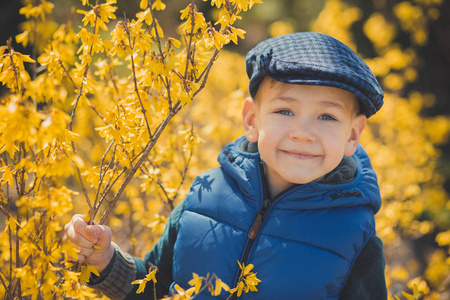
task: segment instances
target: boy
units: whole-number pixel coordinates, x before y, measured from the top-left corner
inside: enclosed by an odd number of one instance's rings
[[[153,293],[151,285],[147,285],[145,294],[136,294],[129,282],[144,277],[151,265],[158,266],[157,289],[158,297],[168,294],[176,283],[186,290],[193,273],[203,276],[214,273],[231,288],[235,286],[239,276],[238,262],[252,264],[259,280],[258,291],[242,294],[241,299],[387,299],[382,244],[376,236],[374,216],[381,204],[377,180],[367,155],[358,143],[367,119],[383,105],[383,93],[368,66],[349,48],[330,36],[311,32],[304,32],[285,35],[263,41],[248,53],[246,60],[251,98],[245,100],[242,113],[245,135],[224,148],[218,158],[221,166],[198,176],[192,185],[189,195],[172,213],[166,225],[165,232],[152,251],[141,260],[124,253],[111,243],[111,231],[107,226],[88,226],[80,215],[75,216],[65,229],[68,239],[80,246],[79,260],[96,265],[101,273],[100,278],[92,278],[90,285],[114,299],[138,299],[151,298]],[[211,295],[201,294],[197,299],[209,299]],[[230,295],[224,291],[218,299],[225,299]],[[92,249],[97,243],[102,249]]]

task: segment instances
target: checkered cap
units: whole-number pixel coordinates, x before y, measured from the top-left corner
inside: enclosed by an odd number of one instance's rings
[[[255,96],[260,84],[266,75],[276,80],[284,83],[329,86],[346,90],[354,94],[360,102],[361,112],[369,117],[377,112],[383,104],[383,92],[370,69],[362,59],[346,45],[331,36],[314,32],[298,32],[268,39],[260,43],[249,52],[246,57],[246,69],[250,80],[249,89],[251,96]]]

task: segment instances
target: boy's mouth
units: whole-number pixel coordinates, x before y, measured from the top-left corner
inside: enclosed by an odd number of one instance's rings
[[[317,158],[321,156],[322,155],[318,155],[308,152],[304,152],[285,150],[281,150],[283,153],[291,157],[298,159],[304,159],[304,160]]]

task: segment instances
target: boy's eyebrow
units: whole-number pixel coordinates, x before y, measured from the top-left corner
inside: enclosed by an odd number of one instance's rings
[[[324,105],[324,106],[333,108],[337,108],[341,110],[345,110],[345,108],[341,103],[337,102],[324,100],[325,101],[320,101],[320,104]]]
[[[290,101],[291,101],[291,102],[296,100],[296,99],[286,96],[280,95],[282,96],[277,96],[272,99],[275,100]]]
[[[320,104],[327,107],[341,109],[339,110],[345,111],[345,107],[340,102],[336,101],[327,100],[323,100],[318,102],[320,103]],[[296,101],[296,99],[286,96],[278,96],[273,99],[275,100],[280,100],[289,102]]]

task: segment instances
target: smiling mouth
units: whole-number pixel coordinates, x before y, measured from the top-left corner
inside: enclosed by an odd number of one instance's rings
[[[295,152],[283,150],[281,150],[283,153],[291,157],[298,159],[305,159],[303,160],[318,158],[321,156],[319,155],[317,155],[306,152]]]

